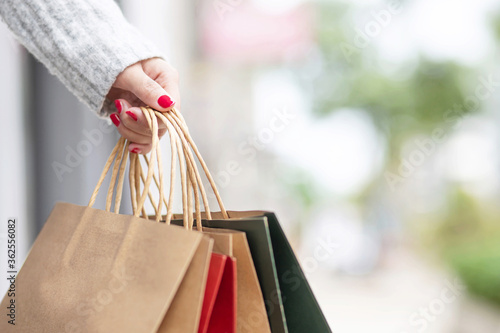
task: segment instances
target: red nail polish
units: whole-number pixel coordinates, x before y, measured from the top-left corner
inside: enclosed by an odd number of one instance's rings
[[[139,154],[141,153],[141,150],[139,148],[135,148],[131,150],[132,153]]]
[[[137,121],[138,120],[137,115],[136,115],[130,111],[126,111],[126,114],[130,116],[134,121]]]
[[[114,124],[114,125],[118,127],[120,124],[120,120],[117,114],[114,113],[110,115],[110,118]]]
[[[122,109],[122,106],[119,100],[116,100],[114,101],[115,105],[116,109],[117,107],[118,113],[121,113]]]
[[[158,98],[158,104],[163,108],[168,108],[174,105],[175,103],[175,101],[171,99],[168,95],[163,95]]]

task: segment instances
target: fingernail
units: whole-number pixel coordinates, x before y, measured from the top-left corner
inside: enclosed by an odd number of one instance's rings
[[[122,110],[122,106],[120,101],[118,100],[116,100],[114,101],[115,105],[116,109],[117,109],[119,114],[120,114]]]
[[[141,150],[139,148],[135,148],[131,150],[132,153],[139,154],[141,153]]]
[[[130,116],[134,121],[137,121],[138,120],[137,115],[136,116],[133,112],[129,111],[126,111],[126,114]]]
[[[175,101],[171,99],[168,95],[163,95],[158,98],[158,104],[163,108],[168,108],[174,105],[175,103]]]
[[[120,120],[117,114],[114,113],[110,115],[110,118],[114,124],[114,125],[118,127],[120,124]]]

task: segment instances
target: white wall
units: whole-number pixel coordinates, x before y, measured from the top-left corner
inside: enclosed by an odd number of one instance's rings
[[[31,242],[33,231],[33,217],[30,213],[30,206],[34,198],[28,189],[32,179],[28,178],[30,164],[28,159],[31,134],[27,128],[28,120],[24,118],[23,107],[23,98],[28,98],[23,92],[23,65],[25,61],[25,53],[21,46],[17,44],[4,24],[0,22],[0,101],[2,101],[2,109],[0,113],[0,145],[1,149],[0,166],[0,292],[2,296],[7,287],[6,275],[7,267],[7,222],[9,218],[15,218],[17,222],[17,249],[16,253],[17,269],[21,266]]]

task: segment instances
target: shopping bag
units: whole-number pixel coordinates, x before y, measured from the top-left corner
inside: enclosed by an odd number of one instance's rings
[[[260,332],[262,333],[271,332],[261,287],[259,281],[245,233],[240,231],[225,229],[203,227],[203,233],[214,240],[213,252],[235,257],[237,262],[237,285],[238,293],[237,320],[238,332]],[[181,215],[173,215],[177,220],[172,221],[173,224],[182,225]]]
[[[209,271],[207,279],[202,311],[198,333],[236,333],[236,306],[237,302],[236,273],[236,260],[228,256],[215,253],[212,254]]]
[[[199,260],[201,265],[188,270],[178,290],[175,298],[158,331],[162,333],[173,332],[195,332],[199,330],[200,317],[202,313],[202,304],[207,280],[210,251],[206,248],[197,260],[196,255],[192,262]],[[162,220],[160,207],[165,199],[165,206],[172,207],[173,187],[175,180],[175,166],[177,161],[179,162],[181,179],[183,219],[180,224],[190,229],[189,220],[192,220],[193,205],[191,200],[186,199],[188,183],[186,181],[187,173],[190,169],[186,167],[186,162],[178,139],[172,131],[170,131],[170,141],[172,148],[170,191],[169,201],[167,204],[162,186],[158,186],[159,197],[158,209],[152,195],[148,193],[150,201],[155,210],[155,217],[157,221]],[[230,328],[236,325],[236,294],[234,290],[236,285],[236,261],[227,260],[228,267],[223,282],[218,291],[227,297],[216,298],[214,315],[210,317],[208,328],[223,329],[228,328],[227,332],[235,332]],[[157,120],[152,110],[144,110],[146,118],[151,127],[153,135],[152,148],[158,159],[158,177],[160,181],[151,172],[151,166],[148,160],[148,176],[152,175],[157,185],[162,184],[162,163],[157,137]],[[132,205],[135,211],[139,205],[135,197],[135,192],[139,192],[141,180],[144,184],[144,188],[148,187],[138,158],[135,154],[129,172],[131,189]],[[169,210],[165,218],[169,220],[173,213]],[[204,237],[205,240],[212,242],[208,237]],[[195,210],[200,214],[198,205]],[[220,320],[222,314],[224,321]],[[223,308],[219,309],[221,303]],[[224,310],[224,314],[219,313]],[[220,325],[225,322],[225,326]]]
[[[270,328],[261,289],[246,238],[244,233],[231,230],[210,230],[206,228],[202,228],[201,224],[196,224],[197,229],[214,240],[214,251],[236,258],[237,264],[237,286],[238,290],[237,305],[237,332],[258,332],[265,333],[270,332]],[[202,184],[192,155],[186,147],[187,140],[192,142],[188,134],[184,137],[185,124],[182,120],[182,116],[175,111],[171,113],[157,115],[165,124],[169,131],[171,147],[171,165],[175,165],[175,159],[179,159],[181,166],[181,171],[185,171],[185,180],[181,182],[183,193],[183,201],[189,208],[181,214],[165,217],[165,222],[182,225],[185,218],[195,206],[198,220],[201,216],[199,209],[199,194],[203,199],[206,211],[210,212]],[[143,109],[147,119],[150,120],[148,111]],[[145,164],[149,166],[149,160],[145,158]],[[137,164],[137,169],[141,170],[141,164]],[[172,189],[168,198],[172,198]],[[192,200],[194,196],[195,202],[194,206]],[[173,173],[171,168],[171,178]],[[139,170],[138,174],[143,173]]]
[[[262,333],[271,332],[261,288],[245,233],[233,230],[208,228],[204,226],[203,233],[214,240],[213,252],[224,254],[230,256],[235,257],[237,262],[237,288],[238,292],[237,313],[237,332],[258,332]]]
[[[174,299],[161,324],[158,333],[191,332],[196,333],[198,330],[210,260],[211,252],[213,241],[207,237],[202,238],[203,245],[198,248],[193,259],[193,263],[188,269],[178,289]],[[129,176],[131,191],[132,204],[134,211],[139,210],[139,195],[134,195],[140,192],[140,182],[143,181],[144,185],[144,197],[149,186],[146,183],[153,178],[158,186],[160,198],[157,205],[154,201],[150,193],[148,193],[151,203],[155,210],[155,218],[157,222],[161,221],[161,209],[163,202],[166,207],[172,207],[173,192],[172,191],[175,178],[172,174],[170,181],[170,199],[168,203],[164,200],[162,173],[163,168],[161,159],[160,148],[158,142],[156,118],[150,109],[150,113],[145,114],[151,126],[153,134],[152,151],[157,153],[152,155],[152,157],[157,157],[158,163],[159,182],[152,171],[152,167],[148,168],[148,177],[144,176],[141,169],[138,156],[134,154],[131,160],[131,166],[129,172]],[[179,164],[181,172],[181,185],[184,195],[185,185],[185,172],[184,167],[185,163],[182,159],[182,154],[179,154]],[[184,199],[183,203],[184,219],[182,225],[189,229],[192,229],[187,224],[187,210],[192,208],[189,204],[187,207]],[[173,145],[177,140],[171,133],[170,138]],[[174,169],[176,161],[172,159],[171,168]],[[172,211],[167,209],[167,215],[172,215]],[[145,210],[142,214],[146,215]]]
[[[211,251],[213,242],[206,237],[202,237],[202,243],[198,248],[180,286],[177,291],[176,295],[159,328],[158,333],[177,332],[181,333],[188,332],[197,332],[198,330],[206,284],[209,268],[209,262],[212,251]]]
[[[222,219],[221,214],[212,212],[212,220],[203,220],[203,225],[212,228],[234,229],[245,232],[262,289],[272,332],[332,332],[319,306],[296,257],[274,213],[254,211],[242,212],[228,211],[229,219]]]
[[[86,207],[63,203],[57,203],[37,238],[24,264],[15,279],[15,295],[7,293],[0,304],[5,309],[15,303],[15,316],[10,323],[6,320],[0,321],[0,332],[48,332],[117,332],[150,333],[157,332],[167,313],[174,309],[173,305],[179,294],[179,287],[190,270],[208,272],[208,260],[198,260],[203,257],[210,257],[213,241],[199,233],[174,226],[151,222],[138,217],[117,214],[120,194],[115,202],[115,213],[110,212],[111,200],[107,200],[107,211],[91,208],[93,201]],[[128,146],[121,140],[113,152],[118,161],[128,154]],[[118,188],[122,187],[124,165],[114,164],[112,182],[119,172]],[[110,157],[96,189],[98,189],[114,158]],[[138,211],[143,202],[141,193]]]
[[[129,216],[118,215],[95,209],[59,202],[54,208],[15,281],[17,287],[15,298],[6,296],[2,302],[2,308],[7,308],[11,299],[15,300],[18,309],[14,327],[5,320],[0,321],[0,332],[156,332],[197,249],[204,238],[175,226],[169,227]]]
[[[204,216],[197,211],[196,228],[201,231],[204,227],[239,230],[246,234],[262,291],[272,332],[327,332],[331,331],[288,241],[276,217],[273,213],[259,211],[241,212],[226,212],[212,177],[196,146],[192,140],[184,120],[181,115],[175,112],[164,115],[158,115],[172,132],[176,132],[180,138],[179,147],[184,153],[189,176],[188,181],[192,186],[192,190],[188,195],[189,199],[194,193],[194,199],[198,200],[197,187],[205,205],[205,211]],[[194,158],[195,154],[209,182],[221,209],[221,213],[212,213],[209,208]]]

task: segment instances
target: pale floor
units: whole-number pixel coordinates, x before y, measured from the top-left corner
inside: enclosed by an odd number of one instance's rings
[[[308,274],[309,281],[334,333],[412,333],[416,332],[439,333],[500,333],[500,311],[480,301],[475,300],[468,295],[466,291],[460,289],[454,276],[438,270],[424,260],[407,249],[394,250],[385,261],[383,267],[374,273],[364,277],[341,276],[319,270]]]

